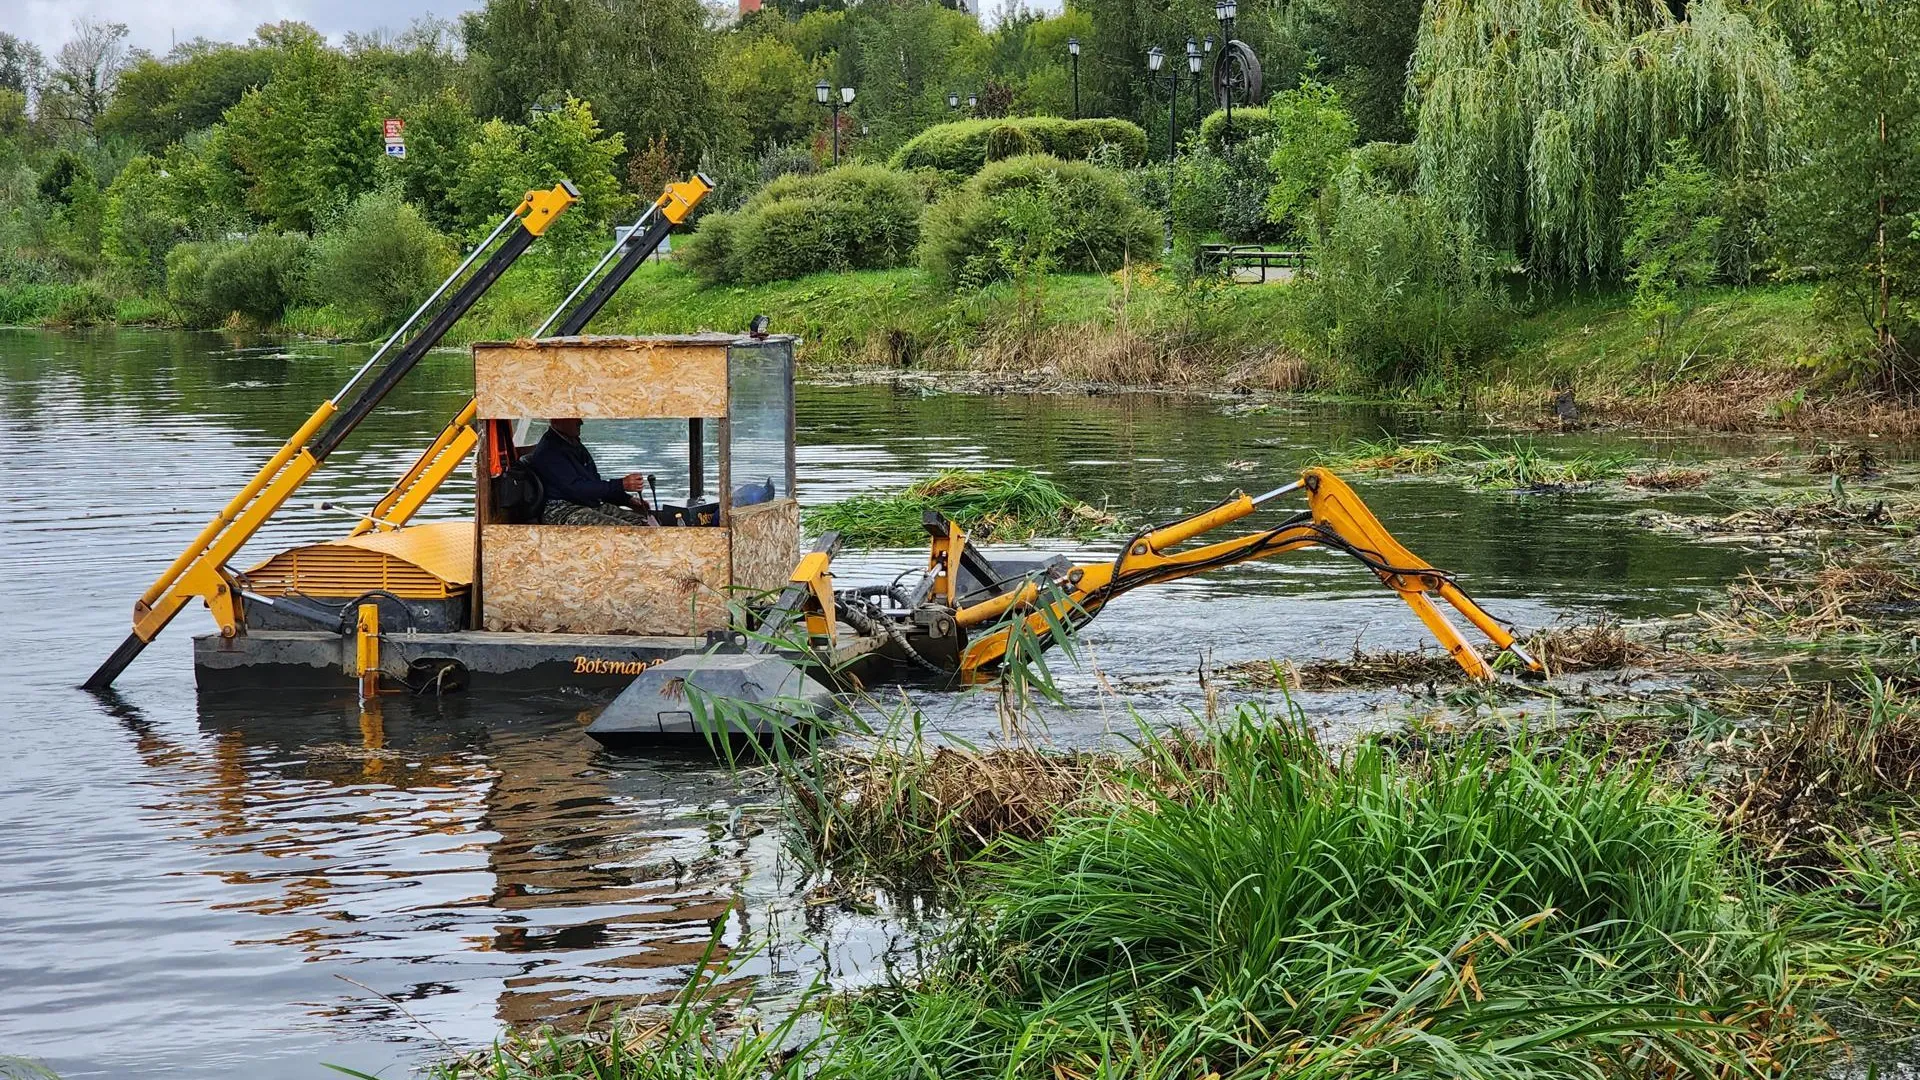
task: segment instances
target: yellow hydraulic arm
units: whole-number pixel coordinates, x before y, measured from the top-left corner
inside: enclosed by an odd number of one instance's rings
[[[670,183],[661,196],[642,213],[533,335],[539,338],[555,327],[559,336],[577,335],[674,228],[683,223],[714,186],[705,175],[696,173],[692,179]],[[358,523],[349,535],[401,528],[474,449],[478,442],[476,401],[470,400],[421,456]],[[597,277],[600,281],[576,306],[575,302]],[[599,275],[617,256],[619,260],[603,278]]]
[[[215,517],[134,604],[132,633],[84,684],[87,689],[105,689],[190,601],[204,599],[225,637],[237,636],[242,627],[242,613],[227,563],[422,357],[579,195],[571,183],[563,181],[549,190],[528,192],[523,200],[331,399],[325,401]],[[451,288],[452,294],[422,328],[395,351],[402,338]],[[394,355],[352,399],[347,396],[391,351]],[[492,254],[469,276],[461,277],[491,248]]]
[[[1508,650],[1534,671],[1542,667],[1520,647],[1511,633],[1460,590],[1449,575],[1418,558],[1396,541],[1347,484],[1323,469],[1307,469],[1298,481],[1259,496],[1239,495],[1200,514],[1139,533],[1113,561],[1075,565],[1066,573],[1050,605],[1052,619],[1064,624],[1081,623],[1098,613],[1109,600],[1133,589],[1308,547],[1326,547],[1351,553],[1400,596],[1472,678],[1491,679],[1492,669],[1434,602],[1438,599],[1455,608],[1499,648]],[[1025,612],[1025,626],[1043,641],[1050,632],[1049,615],[1036,607],[1041,597],[1041,584],[1031,581],[992,599],[959,608],[954,616],[963,628],[994,627],[969,641],[960,658],[960,676],[970,679],[998,664],[1007,653],[1012,626],[1007,616]],[[1177,551],[1172,550],[1214,529],[1246,517],[1272,499],[1304,488],[1309,509],[1272,529]]]

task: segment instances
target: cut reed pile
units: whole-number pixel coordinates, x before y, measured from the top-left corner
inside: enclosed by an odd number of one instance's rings
[[[1350,659],[1338,660],[1241,662],[1216,669],[1213,673],[1244,689],[1327,690],[1463,682],[1467,675],[1448,654],[1435,650],[1363,650],[1356,645]],[[1634,641],[1618,622],[1604,621],[1592,624],[1554,627],[1539,632],[1524,640],[1525,648],[1546,667],[1548,675],[1684,664],[1684,657]],[[1505,654],[1485,642],[1476,647],[1489,662],[1498,663]]]
[[[1112,514],[1073,498],[1053,481],[1028,470],[1010,469],[979,472],[951,470],[918,482],[899,492],[858,496],[806,511],[806,525],[811,532],[837,531],[849,546],[906,546],[923,544],[928,538],[922,521],[927,510],[937,511],[961,526],[978,541],[1018,541],[1038,536],[1085,538],[1110,533],[1118,521]]]
[[[1670,466],[1632,472],[1627,474],[1625,481],[1629,486],[1656,491],[1692,490],[1703,485],[1714,475],[1710,470],[1675,467]]]
[[[1903,562],[1855,553],[1829,553],[1817,568],[1783,573],[1748,573],[1728,588],[1726,607],[1701,614],[1711,633],[1725,640],[1795,642],[1842,634],[1868,634],[1884,628],[1890,617],[1920,615],[1920,572]]]

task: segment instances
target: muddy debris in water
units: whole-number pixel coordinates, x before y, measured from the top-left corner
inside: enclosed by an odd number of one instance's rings
[[[1807,472],[1816,475],[1838,476],[1845,478],[1867,478],[1879,474],[1879,464],[1871,449],[1866,447],[1843,445],[1832,445],[1812,456],[1807,462]]]
[[[1771,544],[1808,541],[1825,536],[1859,530],[1872,530],[1891,533],[1905,525],[1913,515],[1910,507],[1897,507],[1885,500],[1863,501],[1828,499],[1816,502],[1790,503],[1744,508],[1718,517],[1677,514],[1653,509],[1640,509],[1629,516],[1638,525],[1656,531]]]
[[[1364,650],[1356,645],[1349,659],[1299,662],[1268,660],[1242,662],[1215,668],[1209,674],[1243,690],[1334,690],[1464,682],[1467,675],[1449,654],[1431,650]],[[1554,675],[1670,666],[1684,662],[1684,657],[1635,641],[1619,623],[1605,622],[1547,628],[1526,639],[1522,645]],[[1501,653],[1488,643],[1477,649],[1491,664]]]
[[[1712,478],[1713,474],[1710,470],[1668,466],[1631,472],[1626,475],[1625,482],[1632,487],[1655,491],[1675,491],[1696,489]]]

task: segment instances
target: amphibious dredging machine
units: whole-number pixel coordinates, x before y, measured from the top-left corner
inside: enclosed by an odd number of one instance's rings
[[[1100,562],[997,558],[975,546],[956,523],[927,514],[928,565],[915,582],[840,590],[832,582],[838,535],[827,533],[802,557],[794,455],[794,340],[756,327],[742,336],[583,337],[588,322],[711,188],[701,176],[674,184],[619,238],[554,313],[526,339],[473,345],[475,396],[344,538],[288,549],[241,572],[231,565],[244,545],[578,194],[565,182],[528,196],[331,399],[321,405],[134,604],[132,633],[85,684],[104,690],[193,599],[204,601],[218,628],[193,644],[201,686],[321,687],[434,693],[559,683],[613,695],[588,732],[610,746],[681,736],[766,736],[820,712],[836,690],[900,676],[976,683],[1063,637],[1129,590],[1314,546],[1346,552],[1402,599],[1470,676],[1490,679],[1493,669],[1440,609],[1443,602],[1530,669],[1540,666],[1446,574],[1399,545],[1345,482],[1318,468],[1257,496],[1237,492],[1200,513],[1142,529]],[[657,526],[539,525],[539,482],[519,461],[529,419],[559,416],[618,421],[668,476],[669,500],[653,490]],[[410,525],[414,513],[472,455],[476,462],[473,518]],[[1293,514],[1228,539],[1204,538],[1293,496],[1305,501]]]

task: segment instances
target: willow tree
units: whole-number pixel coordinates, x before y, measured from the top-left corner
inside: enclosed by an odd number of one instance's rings
[[[1684,19],[1676,18],[1665,0],[1429,0],[1409,73],[1419,120],[1416,141],[1422,191],[1490,244],[1520,253],[1535,271],[1564,280],[1611,276],[1619,269],[1625,197],[1642,183],[1673,139],[1685,139],[1724,177],[1774,169],[1780,158],[1794,75],[1787,47],[1728,0],[1693,0]]]

